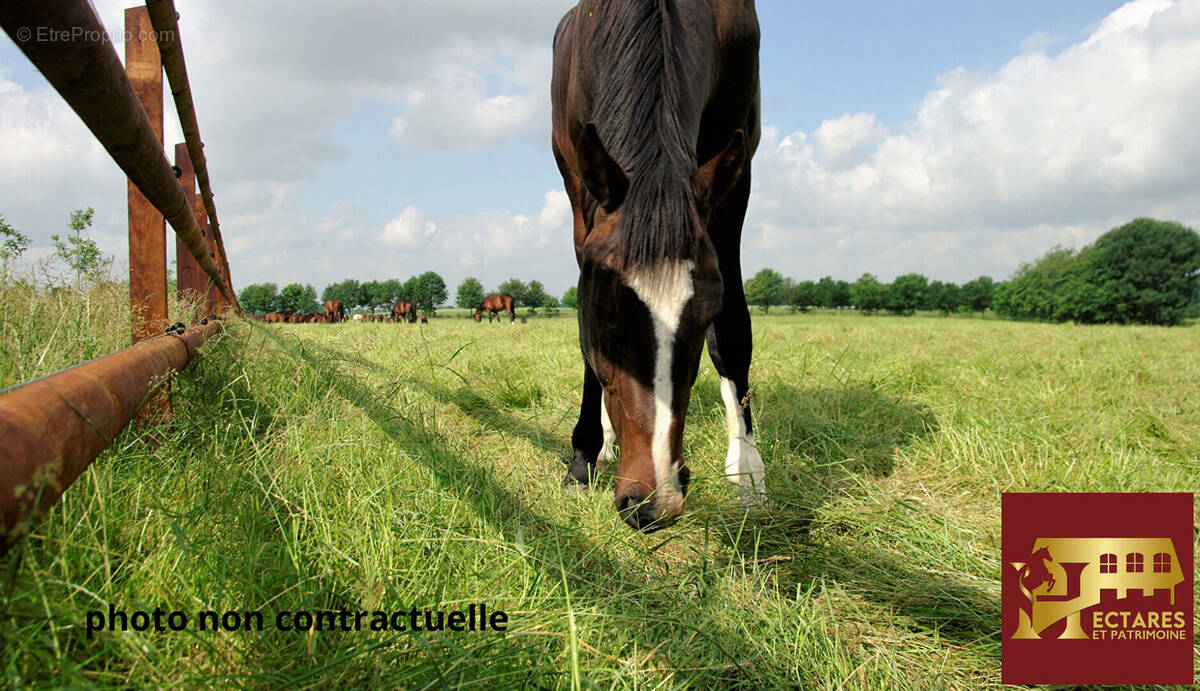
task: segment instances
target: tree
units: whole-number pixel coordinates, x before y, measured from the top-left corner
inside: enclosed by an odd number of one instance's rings
[[[413,276],[401,284],[395,296],[395,300],[411,300],[416,302],[418,293],[418,288],[419,280],[417,276]]]
[[[528,288],[523,282],[516,278],[512,278],[500,285],[498,289],[498,293],[507,293],[512,295],[514,299],[514,303],[518,305],[524,304],[524,297]]]
[[[928,281],[925,276],[915,273],[899,275],[887,289],[885,300],[887,309],[898,314],[912,314],[925,303],[928,289]]]
[[[484,288],[480,281],[476,278],[472,277],[468,277],[461,282],[457,289],[456,301],[457,307],[468,309],[476,309],[482,302],[484,298]]]
[[[2,260],[2,268],[0,268],[0,285],[6,284],[8,279],[8,269],[10,259],[16,259],[21,256],[31,243],[30,238],[11,227],[0,214],[0,260]]]
[[[772,269],[764,268],[752,278],[745,283],[745,296],[748,304],[762,307],[764,313],[768,312],[770,305],[779,304],[784,300],[783,292],[784,280],[780,273]]]
[[[1066,314],[1063,308],[1063,297],[1068,292],[1064,287],[1069,283],[1078,285],[1076,254],[1075,250],[1056,246],[1032,263],[1022,263],[1006,286],[1003,295],[997,290],[993,300],[993,308],[1002,316],[1018,319],[1053,320]],[[1076,297],[1077,308],[1081,296]]]
[[[522,299],[522,304],[536,311],[537,307],[543,307],[548,297],[544,290],[543,284],[536,280],[531,280],[527,286]]]
[[[1087,282],[1095,286],[1100,295],[1100,315],[1106,321],[1148,324],[1175,325],[1181,321],[1190,304],[1200,298],[1200,235],[1194,230],[1177,223],[1145,218],[1138,218],[1101,236],[1088,251],[1081,252],[1081,259],[1089,265],[1085,269]]]
[[[361,287],[359,282],[355,279],[347,279],[338,283],[329,284],[324,290],[322,294],[322,301],[327,302],[331,300],[340,300],[346,308],[351,308],[363,304]]]
[[[990,276],[981,276],[961,286],[961,304],[972,312],[985,312],[991,305],[996,285]]]
[[[50,237],[54,243],[56,256],[63,260],[76,275],[76,288],[81,286],[83,279],[96,280],[108,270],[112,260],[104,257],[97,244],[89,236],[87,231],[92,225],[95,210],[90,207],[85,210],[79,209],[72,212],[68,228],[72,231],[64,243],[56,233]]]
[[[578,291],[577,286],[570,286],[563,295],[562,300],[562,304],[573,309],[577,308],[578,298]]]
[[[837,289],[837,285],[831,276],[825,276],[816,282],[814,292],[814,304],[820,307],[830,309],[836,307],[835,302],[835,296]]]
[[[884,307],[887,290],[887,286],[879,282],[873,274],[865,273],[849,288],[850,303],[853,307],[867,313],[871,313]]]
[[[833,307],[838,308],[851,306],[851,299],[850,295],[851,285],[848,281],[842,280],[838,280],[835,284],[835,289],[833,295]]]
[[[361,283],[359,287],[359,304],[363,305],[369,310],[373,311],[386,302],[386,300],[381,300],[381,294],[383,291],[383,283],[376,280],[369,280]]]
[[[375,297],[380,302],[376,303],[382,308],[388,310],[401,298],[403,288],[401,282],[397,279],[389,279],[379,283],[378,293]]]
[[[277,296],[276,307],[280,310],[288,310],[299,313],[315,312],[318,308],[315,289],[311,285],[294,283],[284,287]]]
[[[820,305],[817,284],[810,280],[805,280],[786,287],[784,298],[794,308],[806,313],[811,306]]]
[[[952,312],[957,310],[962,302],[962,290],[957,284],[938,281],[933,281],[929,286],[927,293],[926,302],[928,308],[940,311],[944,316]]]
[[[542,307],[546,316],[552,316],[558,314],[558,306],[559,304],[558,299],[551,295],[546,295],[542,304]]]
[[[239,295],[239,300],[244,310],[251,313],[261,314],[272,311],[278,292],[276,284],[272,283],[265,283],[261,284],[252,284],[244,288]]]
[[[443,304],[448,298],[445,282],[440,275],[432,271],[427,271],[416,279],[412,299],[419,310],[425,315],[433,315],[437,306]]]

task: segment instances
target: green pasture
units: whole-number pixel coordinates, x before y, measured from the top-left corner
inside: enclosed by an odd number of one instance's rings
[[[694,389],[683,451],[694,474],[686,513],[677,525],[650,535],[634,533],[615,516],[609,467],[588,495],[559,489],[577,408],[581,368],[571,311],[502,327],[443,315],[427,324],[268,325],[234,320],[174,384],[175,422],[143,436],[127,432],[80,478],[22,546],[0,561],[0,676],[10,686],[396,688],[657,688],[971,689],[1000,686],[999,493],[1007,491],[1195,491],[1200,485],[1200,329],[1033,324],[965,318],[755,313],[751,401],[771,499],[747,510],[721,475],[726,444],[719,380],[706,360]],[[117,347],[127,325],[127,300],[74,297],[68,306],[0,299],[0,370],[11,384]],[[474,602],[507,613],[507,632],[279,631],[273,623],[281,611],[465,609]],[[85,633],[88,611],[180,610],[193,619],[186,631]],[[194,619],[202,611],[261,611],[264,631],[198,631]]]

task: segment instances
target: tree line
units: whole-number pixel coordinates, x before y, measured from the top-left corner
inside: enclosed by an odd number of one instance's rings
[[[961,285],[929,279],[918,272],[900,275],[890,284],[881,283],[873,274],[866,273],[853,283],[825,277],[815,282],[789,280],[773,269],[764,269],[744,283],[747,303],[767,311],[773,305],[789,305],[795,309],[850,307],[868,313],[884,310],[898,314],[913,314],[915,310],[981,312],[991,309],[999,316],[1012,319],[1086,323],[1128,323],[1174,325],[1189,317],[1200,316],[1200,234],[1180,224],[1141,217],[1103,234],[1096,242],[1080,250],[1056,247],[1034,262],[1023,264],[1008,281],[997,283],[985,275]]]
[[[1186,317],[1200,316],[1200,234],[1178,223],[1139,218],[1104,234],[1094,243],[1077,251],[1056,247],[1034,263],[1022,265],[1007,284],[997,291],[994,308],[998,313],[1009,318],[1082,323],[1120,323],[1177,325]]]
[[[316,290],[309,284],[292,283],[279,290],[275,283],[250,284],[238,296],[244,310],[251,313],[263,313],[289,310],[298,313],[320,311],[325,301],[340,300],[346,309],[389,310],[398,300],[412,300],[421,312],[432,315],[438,305],[445,302],[447,295],[444,280],[435,272],[429,271],[402,282],[397,279],[360,281],[351,279],[327,285],[321,293],[319,303]]]
[[[874,274],[865,273],[852,283],[827,276],[817,281],[786,278],[773,269],[763,269],[745,283],[744,287],[747,303],[768,312],[771,306],[786,305],[796,310],[852,308],[868,313],[886,310],[898,314],[911,314],[918,310],[931,310],[946,313],[961,311],[984,312],[991,306],[996,284],[991,277],[983,276],[961,285],[929,279],[917,272],[899,276],[890,284],[881,283]]]
[[[412,300],[422,314],[433,315],[437,307],[445,304],[448,298],[446,284],[439,274],[429,271],[402,282],[398,279],[361,281],[349,279],[327,285],[321,293],[319,302],[317,292],[310,284],[292,283],[280,290],[276,284],[271,282],[247,285],[239,294],[239,299],[245,311],[257,314],[285,311],[303,313],[320,311],[326,301],[339,300],[347,310],[359,309],[372,312],[379,310],[388,311],[399,300]],[[554,312],[560,304],[559,299],[547,294],[542,283],[536,280],[526,282],[514,277],[500,284],[494,292],[513,294],[515,304],[535,311],[540,308]],[[459,308],[476,309],[488,293],[476,277],[467,277],[457,288],[456,303]],[[573,286],[564,297],[568,306],[575,307]]]
[[[560,303],[559,299],[547,293],[542,283],[534,279],[527,283],[516,278],[512,278],[500,284],[496,290],[488,292],[477,278],[468,277],[459,285],[456,295],[457,307],[475,310],[489,293],[509,294],[513,296],[515,305],[529,308],[533,312],[540,308],[544,309],[547,313],[555,313],[560,304],[575,307],[574,301],[567,302],[564,295],[564,301]],[[574,288],[567,290],[567,295],[573,295]]]
[[[1189,316],[1200,316],[1200,234],[1178,223],[1139,218],[1102,235],[1096,242],[1080,250],[1056,247],[1034,262],[1022,264],[1010,279],[1000,283],[985,275],[961,284],[932,280],[919,273],[906,273],[886,284],[867,272],[852,283],[827,276],[817,280],[793,280],[772,269],[763,269],[744,283],[746,302],[767,312],[772,306],[788,305],[795,310],[852,308],[868,314],[883,311],[906,316],[920,310],[944,313],[991,311],[1009,319],[1088,323],[1177,324]],[[430,314],[447,300],[446,282],[432,270],[403,282],[396,279],[361,282],[351,279],[326,286],[320,300],[340,299],[348,309],[387,310],[398,300],[413,300],[422,313]],[[244,308],[251,312],[282,311],[307,312],[321,309],[312,286],[293,283],[278,291],[273,283],[249,285],[240,295]],[[493,292],[513,294],[517,306],[554,311],[561,304],[575,309],[578,290],[572,285],[560,299],[546,293],[540,281],[512,279],[500,284]],[[457,287],[456,305],[474,310],[488,293],[478,278],[468,277]],[[15,252],[6,247],[5,259]]]

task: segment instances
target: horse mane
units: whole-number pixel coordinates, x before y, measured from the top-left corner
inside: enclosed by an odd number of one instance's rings
[[[690,182],[696,164],[694,146],[684,120],[686,103],[680,37],[683,31],[672,0],[603,0],[581,3],[574,18],[589,25],[577,34],[584,42],[586,61],[606,71],[592,76],[597,85],[591,117],[610,156],[633,177],[624,202],[623,221],[617,248],[618,257],[627,268],[656,265],[664,260],[691,258],[699,228]]]

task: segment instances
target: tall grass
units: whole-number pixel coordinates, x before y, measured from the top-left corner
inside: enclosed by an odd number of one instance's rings
[[[615,516],[608,468],[589,494],[564,494],[559,487],[577,409],[580,368],[573,319],[548,319],[512,327],[436,318],[432,324],[268,325],[236,322],[182,374],[173,390],[177,420],[152,440],[127,432],[86,472],[22,547],[0,563],[0,669],[9,684],[193,687],[231,683],[240,686],[511,687],[979,688],[999,686],[999,497],[1001,491],[1193,491],[1200,482],[1200,332],[1193,328],[1083,327],[956,319],[782,315],[756,318],[752,397],[759,444],[768,465],[769,506],[747,511],[721,476],[726,434],[718,380],[706,364],[694,390],[684,448],[694,476],[686,514],[678,525],[650,535],[633,533]],[[453,609],[480,602],[509,614],[506,633],[279,632],[275,613],[303,609]],[[83,628],[86,612],[112,607],[130,610],[258,610],[267,616],[264,631],[102,632],[90,641]],[[60,342],[29,335],[18,350],[4,338],[15,371],[37,373],[31,344]],[[10,333],[51,332],[43,310]],[[128,323],[96,313],[93,325]]]
[[[0,284],[0,389],[36,378],[131,345],[131,308],[127,283],[108,281],[89,285],[83,290],[39,286],[32,281],[22,280],[6,285]],[[169,321],[191,324],[199,319],[202,306],[199,301],[178,299],[172,293],[168,299]]]

